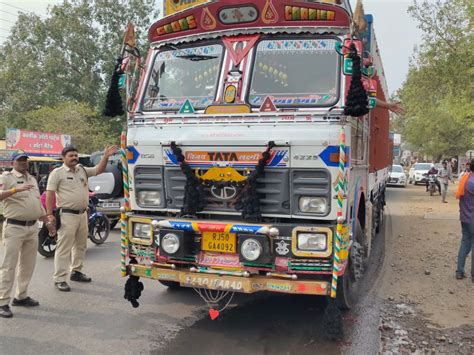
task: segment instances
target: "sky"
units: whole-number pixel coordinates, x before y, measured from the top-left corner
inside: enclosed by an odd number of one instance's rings
[[[421,32],[417,27],[415,22],[407,13],[407,9],[413,2],[413,0],[363,0],[365,13],[374,15],[374,26],[381,54],[390,94],[394,93],[398,89],[402,86],[408,72],[409,60],[413,52],[414,47],[421,43]],[[42,17],[47,17],[47,7],[53,5],[61,3],[63,0],[0,0],[0,45],[8,36],[10,28],[16,20],[18,11],[33,12]],[[355,4],[355,0],[351,0],[351,3]]]

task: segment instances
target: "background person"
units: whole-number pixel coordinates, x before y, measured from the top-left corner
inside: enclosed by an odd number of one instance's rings
[[[449,181],[453,182],[454,184],[454,181],[452,177],[452,171],[450,167],[447,162],[448,161],[443,161],[442,165],[443,167],[439,172],[439,176],[442,189],[441,190],[442,201],[443,203],[447,203],[446,198],[448,187]]]
[[[462,238],[458,254],[456,274],[456,279],[463,279],[465,276],[464,270],[465,262],[470,251],[471,253],[471,281],[474,282],[474,172],[474,159],[470,163],[470,172],[464,175],[460,180],[456,196],[459,201],[461,226],[462,230]]]
[[[438,171],[434,166],[427,172],[426,187],[426,191],[428,191],[429,183],[429,175],[435,175],[437,176],[439,172]],[[436,184],[438,188],[439,193],[441,196],[441,186],[440,182],[438,178],[436,178]]]
[[[467,162],[465,166],[465,169],[461,172],[459,176],[459,179],[460,181],[465,174],[469,174],[471,171],[470,166],[470,162]]]
[[[86,212],[89,200],[88,177],[100,174],[105,170],[109,157],[115,154],[119,149],[115,146],[107,147],[98,165],[94,167],[84,167],[79,163],[78,150],[70,145],[62,151],[62,157],[64,164],[60,167],[53,170],[49,177],[46,192],[46,202],[47,212],[50,217],[48,227],[50,234],[54,236],[56,222],[53,216],[53,198],[55,194],[60,222],[60,227],[57,232],[58,237],[54,263],[54,280],[56,288],[61,291],[70,291],[70,287],[66,281],[69,271],[71,272],[70,281],[91,282],[91,278],[86,276],[82,271],[87,242],[88,228],[88,217]]]
[[[17,267],[18,269],[16,295],[12,302],[12,306],[36,307],[40,303],[28,296],[28,287],[34,271],[36,260],[38,241],[38,232],[37,219],[45,219],[45,211],[40,202],[40,195],[36,179],[28,173],[28,156],[24,154],[17,154],[13,159],[13,171],[5,172],[0,176],[0,200],[3,201],[5,221],[3,227],[3,236],[4,254],[0,264],[0,317],[9,318],[13,316],[9,306]]]

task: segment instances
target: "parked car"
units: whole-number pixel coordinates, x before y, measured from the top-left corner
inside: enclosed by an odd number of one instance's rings
[[[415,185],[419,183],[425,183],[426,181],[426,176],[424,176],[434,165],[431,163],[417,163],[412,166],[412,167],[409,172],[409,184],[414,183]]]
[[[98,185],[100,187],[100,191],[97,195],[99,202],[97,206],[97,211],[104,213],[108,218],[110,222],[110,228],[113,229],[120,220],[120,207],[123,206],[124,201],[123,194],[123,186],[120,155],[117,154],[109,158],[109,160],[105,172],[97,176],[89,178],[89,190],[94,191]],[[103,152],[96,152],[91,154],[90,159],[91,166],[94,166],[98,164],[103,155]]]
[[[392,165],[391,171],[389,175],[389,178],[387,184],[389,186],[401,186],[405,188],[407,185],[407,178],[402,166],[400,165]]]

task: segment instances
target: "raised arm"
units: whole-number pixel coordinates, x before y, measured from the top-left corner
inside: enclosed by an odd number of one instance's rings
[[[385,108],[394,113],[398,115],[403,115],[407,112],[406,111],[400,102],[388,102],[378,99],[376,99],[376,102],[377,106]]]
[[[96,167],[96,174],[98,175],[105,171],[109,157],[117,153],[118,149],[118,147],[114,145],[113,146],[109,146],[105,148],[103,156],[99,163]]]

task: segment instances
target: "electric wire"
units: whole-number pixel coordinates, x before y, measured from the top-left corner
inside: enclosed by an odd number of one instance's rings
[[[28,10],[24,9],[14,5],[9,4],[4,2],[0,2],[0,4],[1,4],[12,7],[18,9],[22,11],[29,12]]]

